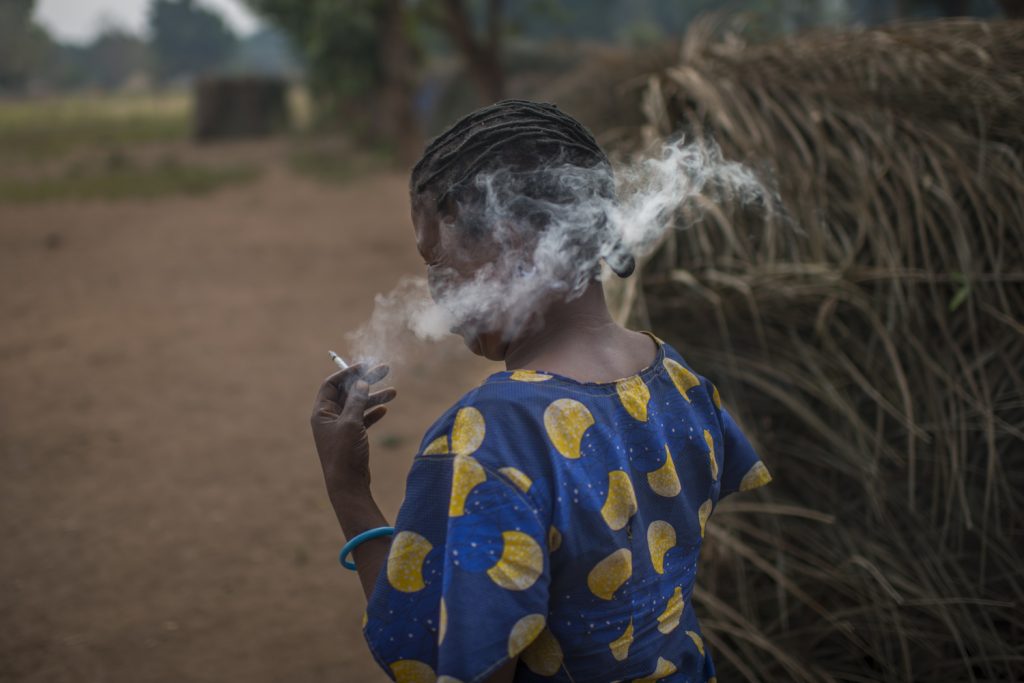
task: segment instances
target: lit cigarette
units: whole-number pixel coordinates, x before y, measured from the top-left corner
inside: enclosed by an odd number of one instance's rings
[[[337,366],[343,370],[349,368],[349,366],[342,357],[333,351],[329,349],[329,355],[333,361]]]

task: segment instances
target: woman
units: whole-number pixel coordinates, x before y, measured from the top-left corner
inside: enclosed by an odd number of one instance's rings
[[[368,601],[365,636],[376,660],[397,681],[613,681],[622,680],[707,681],[715,676],[690,599],[705,523],[722,496],[768,483],[769,473],[720,401],[714,384],[691,369],[677,351],[650,334],[625,330],[611,319],[597,274],[602,259],[621,277],[631,274],[633,262],[607,215],[614,198],[611,168],[604,153],[583,126],[551,105],[508,100],[470,114],[433,141],[412,173],[411,196],[417,245],[427,263],[431,293],[455,318],[454,328],[473,352],[507,366],[464,396],[429,429],[413,461],[394,534],[363,541],[362,532],[388,525],[370,494],[366,429],[383,416],[395,390],[369,391],[388,369],[354,366],[328,378],[319,391],[311,422],[330,497],[347,539],[360,538],[352,554]]]

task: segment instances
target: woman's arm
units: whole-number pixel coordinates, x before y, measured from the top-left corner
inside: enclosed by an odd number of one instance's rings
[[[388,526],[388,522],[380,511],[368,489],[364,491],[330,494],[331,502],[346,539],[350,539],[363,531],[382,526]],[[367,600],[369,600],[378,576],[385,565],[391,540],[387,537],[381,537],[363,542],[353,551],[352,556]]]
[[[358,364],[329,376],[318,391],[311,419],[311,425],[330,500],[345,537],[349,539],[364,531],[389,524],[372,497],[370,486],[369,457],[367,429],[382,418],[387,410],[383,404],[396,397],[395,389],[389,388],[370,393],[368,387],[386,377],[389,368],[381,365],[366,371]],[[365,596],[369,600],[379,575],[387,561],[390,538],[378,538],[361,543],[352,553]],[[485,683],[512,683],[518,659],[512,659],[486,679]]]
[[[330,497],[346,539],[371,528],[387,525],[387,521],[379,510],[369,491]],[[352,554],[367,601],[371,596],[376,580],[386,561],[390,542],[390,538],[376,538],[360,544]],[[518,658],[513,658],[482,683],[513,683]]]
[[[331,496],[332,503],[346,538],[350,538],[370,528],[387,525],[387,521],[379,510],[369,491],[343,496]],[[369,600],[378,576],[386,563],[390,542],[390,538],[378,538],[361,543],[352,554],[367,600]],[[518,658],[513,658],[482,683],[513,683]]]
[[[390,368],[382,365],[366,370],[360,363],[327,377],[317,393],[311,418],[311,425],[329,497],[345,537],[349,539],[366,530],[389,525],[371,495],[367,429],[383,417],[388,409],[383,405],[396,397],[396,391],[391,387],[370,393],[369,387],[386,376]],[[369,598],[378,575],[386,562],[390,539],[380,538],[361,543],[352,553],[365,595]]]

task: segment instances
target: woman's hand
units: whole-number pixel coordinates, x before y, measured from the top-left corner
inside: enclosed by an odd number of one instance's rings
[[[367,370],[359,363],[328,377],[318,390],[311,418],[311,425],[328,492],[334,504],[347,496],[369,492],[370,477],[367,429],[385,415],[387,408],[383,405],[396,397],[396,391],[391,387],[370,393],[369,386],[384,379],[390,369],[385,365],[379,365]]]

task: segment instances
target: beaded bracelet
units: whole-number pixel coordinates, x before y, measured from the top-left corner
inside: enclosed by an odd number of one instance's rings
[[[385,526],[371,529],[358,534],[351,539],[344,545],[339,554],[339,562],[346,568],[352,570],[356,570],[356,565],[347,559],[349,554],[360,544],[365,541],[384,536],[389,536],[393,535],[395,531],[394,527]]]

